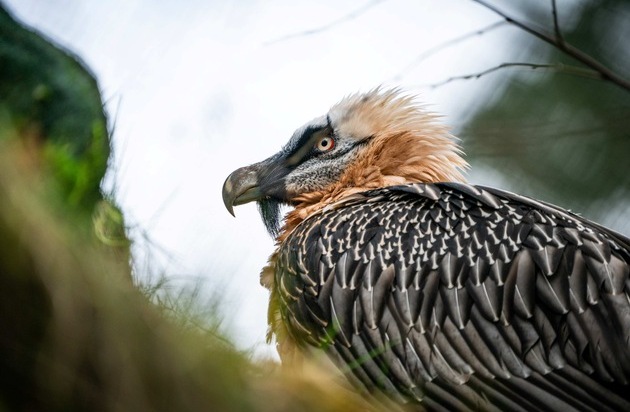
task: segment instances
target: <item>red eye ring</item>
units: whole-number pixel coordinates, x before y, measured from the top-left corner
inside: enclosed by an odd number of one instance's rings
[[[318,140],[318,141],[315,146],[316,149],[321,152],[326,152],[332,150],[335,146],[335,141],[333,137],[329,136],[325,136]]]

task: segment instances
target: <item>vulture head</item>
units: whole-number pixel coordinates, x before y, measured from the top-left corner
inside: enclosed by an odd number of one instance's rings
[[[233,206],[256,201],[266,226],[272,235],[276,235],[279,227],[279,206],[285,204],[303,209],[308,214],[350,194],[381,187],[415,182],[464,181],[461,170],[467,167],[454,137],[450,135],[448,129],[437,122],[437,116],[427,111],[411,97],[394,90],[376,89],[367,93],[350,95],[331,107],[328,113],[314,119],[295,131],[285,146],[277,153],[263,161],[238,169],[229,175],[223,186],[223,200],[228,211],[233,214]]]

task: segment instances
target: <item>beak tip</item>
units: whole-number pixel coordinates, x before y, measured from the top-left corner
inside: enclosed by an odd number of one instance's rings
[[[235,217],[234,208],[233,210],[235,197],[233,190],[233,185],[231,179],[232,175],[229,175],[224,184],[222,190],[222,196],[224,205],[227,210],[231,215]]]
[[[224,196],[223,201],[224,199],[224,205],[227,210],[231,215],[235,217],[233,199],[232,199],[228,197]]]

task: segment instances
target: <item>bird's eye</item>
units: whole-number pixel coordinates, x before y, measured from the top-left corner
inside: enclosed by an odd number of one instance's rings
[[[326,152],[332,150],[335,146],[335,141],[333,137],[328,136],[324,136],[318,140],[315,146],[316,149],[321,152]]]

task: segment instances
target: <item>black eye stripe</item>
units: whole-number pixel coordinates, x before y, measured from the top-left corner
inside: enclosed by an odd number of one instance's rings
[[[291,157],[297,152],[312,138],[315,133],[324,129],[324,126],[308,126],[304,131],[298,140],[287,154],[287,157]]]
[[[326,125],[315,125],[307,126],[306,128],[296,143],[292,148],[287,154],[287,157],[291,157],[294,155],[310,142],[314,144],[316,143],[316,139],[314,137],[315,134],[322,131],[327,130],[326,134],[334,138],[335,138],[335,134],[332,125],[331,120],[329,115],[326,115]]]
[[[320,126],[308,126],[297,142],[295,146],[287,155],[287,162],[289,166],[294,166],[313,156],[314,154],[314,146],[320,137],[331,135],[331,129],[327,126],[324,127]]]
[[[299,148],[309,143],[309,141],[314,140],[314,136],[325,129],[325,127],[309,127],[302,136],[298,142],[297,147]]]

